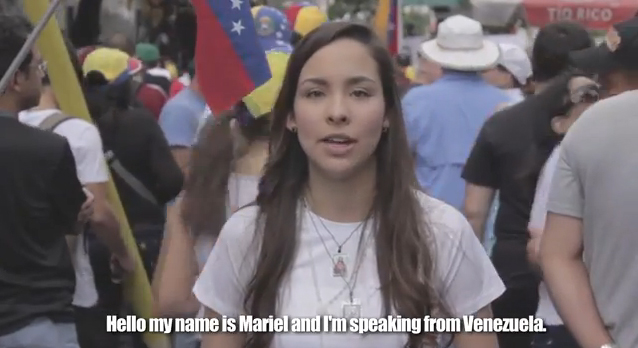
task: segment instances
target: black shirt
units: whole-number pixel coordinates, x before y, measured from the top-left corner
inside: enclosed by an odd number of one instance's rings
[[[144,225],[163,226],[165,221],[164,204],[175,198],[182,189],[183,177],[181,170],[172,155],[169,147],[161,128],[150,112],[142,108],[133,108],[118,115],[113,115],[113,119],[98,124],[105,150],[111,150],[124,167],[150,190],[160,205],[155,205],[142,197],[115,173],[112,175],[129,223],[135,233],[137,226]]]
[[[493,188],[499,192],[499,206],[494,227],[496,239],[492,254],[493,262],[502,279],[508,287],[522,286],[526,284],[535,284],[537,280],[527,260],[526,247],[529,238],[528,225],[537,177],[531,177],[523,172],[528,165],[530,149],[533,143],[533,120],[540,111],[535,97],[531,97],[519,103],[498,112],[484,123],[466,163],[462,176],[467,182],[475,185]]]
[[[72,302],[75,286],[75,275],[65,235],[73,233],[80,208],[86,198],[76,174],[75,161],[67,140],[61,136],[19,123],[17,116],[0,111],[0,336],[19,330],[38,317],[47,317],[56,321],[72,322]]]

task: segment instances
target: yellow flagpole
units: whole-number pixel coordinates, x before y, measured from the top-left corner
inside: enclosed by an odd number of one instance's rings
[[[390,0],[378,0],[377,9],[376,7],[375,16],[373,22],[373,27],[375,31],[381,40],[385,43],[387,40],[387,36],[388,24],[390,13]]]
[[[83,94],[67,52],[63,38],[56,19],[52,17],[37,41],[37,46],[47,64],[52,87],[56,93],[56,97],[62,111],[67,114],[82,118],[87,121],[92,122]],[[110,201],[120,222],[122,236],[129,250],[134,257],[136,264],[135,273],[124,281],[126,299],[132,304],[134,312],[139,316],[147,319],[152,316],[153,299],[150,285],[122,206],[120,199],[112,179],[108,183]],[[49,0],[23,0],[24,11],[33,23],[37,23],[46,12],[49,5]],[[150,348],[170,348],[170,341],[166,335],[145,333],[144,340]]]

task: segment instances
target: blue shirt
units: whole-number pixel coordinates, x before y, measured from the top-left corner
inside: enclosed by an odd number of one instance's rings
[[[486,83],[478,73],[469,73],[445,71],[443,76],[432,84],[413,88],[404,97],[402,103],[409,143],[415,157],[416,175],[422,187],[431,195],[461,210],[465,196],[465,182],[461,177],[461,173],[470,151],[483,124],[496,110],[498,105],[509,101],[510,97],[503,91]]]
[[[167,102],[161,112],[159,119],[159,123],[170,146],[176,146],[191,147],[195,140],[200,122],[200,120],[203,116],[206,108],[206,104],[202,96],[198,93],[189,88],[185,88]]]

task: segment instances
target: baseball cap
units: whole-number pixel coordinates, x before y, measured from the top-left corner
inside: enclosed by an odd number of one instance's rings
[[[137,58],[143,62],[150,63],[159,61],[160,55],[159,49],[156,45],[149,43],[138,43],[136,46],[135,54]]]
[[[284,14],[280,11],[273,7],[267,6],[258,6],[250,8],[255,22],[255,26],[258,37],[265,51],[276,50],[293,50],[290,44],[291,36],[291,32],[290,25]]]
[[[289,24],[291,22],[292,30],[298,33],[302,36],[304,36],[324,23],[328,21],[327,15],[316,5],[306,2],[302,2],[287,7],[285,11],[288,18]]]
[[[248,95],[242,99],[248,110],[253,117],[260,117],[265,115],[272,111],[282,85],[284,78],[286,69],[290,55],[289,51],[272,50],[266,53],[266,57],[271,71],[271,78],[264,84],[260,86]]]
[[[507,43],[500,43],[499,46],[501,53],[498,64],[507,70],[521,85],[525,85],[530,77],[532,76],[532,68],[530,59],[524,49],[516,45]]]
[[[626,21],[615,24],[607,33],[604,42],[598,46],[578,51],[572,52],[570,57],[575,67],[585,71],[585,72],[598,74],[605,73],[618,69],[638,70],[638,18],[633,18]]]
[[[92,72],[99,72],[112,84],[116,84],[125,81],[133,75],[141,70],[142,64],[139,60],[131,57],[122,51],[112,48],[97,48],[86,56],[82,65],[82,69],[85,77]]]

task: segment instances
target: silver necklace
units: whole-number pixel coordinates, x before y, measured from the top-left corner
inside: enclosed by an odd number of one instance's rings
[[[331,259],[333,266],[333,276],[338,273],[338,277],[344,281],[346,287],[341,290],[327,305],[328,306],[332,304],[343,292],[346,288],[348,291],[348,301],[345,301],[342,305],[342,315],[346,318],[361,317],[361,301],[354,297],[354,292],[358,278],[359,271],[366,253],[369,239],[366,240],[362,254],[360,251],[364,234],[362,233],[355,263],[354,271],[350,280],[346,279],[345,275],[341,272],[335,272],[335,269],[339,267],[339,263],[346,263],[343,259],[336,260],[331,254],[314,221],[312,214],[309,214],[310,219],[315,231],[319,237],[327,254]],[[318,301],[322,303],[319,287],[316,280],[316,272],[313,262],[312,266],[314,283],[318,299]],[[305,208],[310,212],[308,205],[304,204]],[[325,310],[324,308],[320,308],[320,312]]]

